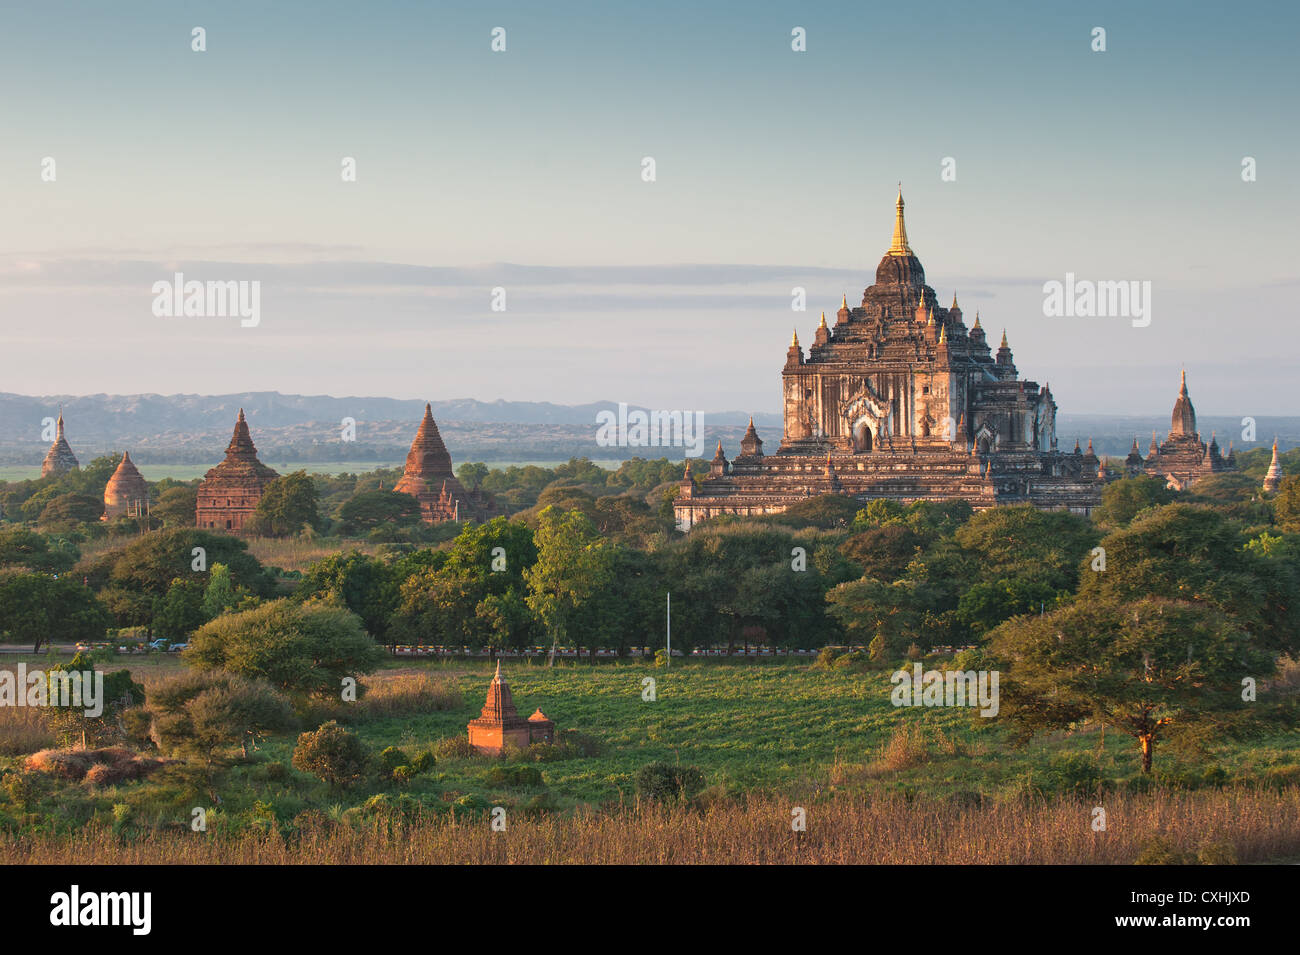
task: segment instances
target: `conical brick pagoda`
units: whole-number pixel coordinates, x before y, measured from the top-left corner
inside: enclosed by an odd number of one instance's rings
[[[502,675],[499,660],[495,675],[490,685],[480,717],[468,723],[469,743],[477,752],[489,755],[502,755],[509,748],[525,749],[532,742],[553,742],[555,725],[539,708],[527,719],[519,716],[508,685]]]
[[[140,516],[147,511],[149,494],[147,484],[129,456],[129,452],[124,452],[122,459],[106,485],[104,493],[104,513],[101,520],[111,520],[123,515]]]
[[[425,413],[406,459],[403,475],[393,489],[398,492],[410,494],[420,502],[422,519],[427,523],[470,520],[483,521],[494,515],[495,508],[490,498],[481,492],[469,492],[453,473],[450,455],[441,437],[431,412],[431,405],[426,403]]]
[[[79,463],[65,437],[63,416],[60,410],[57,420],[55,441],[49,449],[42,463],[41,478],[52,476],[56,477],[79,468]]]
[[[221,463],[207,472],[197,491],[196,526],[205,529],[243,533],[245,525],[255,510],[268,484],[280,475],[259,461],[242,408],[241,407],[232,438],[226,450],[226,457]]]

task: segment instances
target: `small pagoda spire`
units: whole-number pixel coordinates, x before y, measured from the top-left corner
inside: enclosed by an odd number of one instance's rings
[[[981,329],[980,318],[979,310],[977,308],[977,313],[973,329]]]
[[[1005,349],[1009,347],[1005,327],[1002,332],[1002,335],[1000,344],[1000,348]]]
[[[1272,459],[1262,485],[1263,491],[1271,493],[1277,491],[1280,485],[1282,476],[1276,436],[1272,446]]]
[[[848,310],[847,302],[847,298],[846,293],[842,293],[842,300],[841,309]]]
[[[939,338],[937,343],[941,345],[946,344],[946,325],[942,325],[941,328]]]
[[[827,329],[827,324],[824,309],[821,313],[820,318],[819,329]]]
[[[959,309],[957,297],[957,294],[954,290],[953,300],[951,308],[954,309]]]
[[[791,348],[797,348],[801,346],[797,337],[797,327],[794,331],[792,339]]]
[[[896,219],[892,242],[887,254],[894,256],[911,256],[913,252],[908,244],[904,218],[904,202],[901,191],[901,181],[896,205]]]

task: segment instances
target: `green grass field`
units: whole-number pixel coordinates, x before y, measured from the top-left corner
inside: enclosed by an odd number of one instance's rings
[[[321,781],[289,768],[297,732],[269,738],[249,763],[235,763],[217,783],[225,814],[270,812],[287,821],[305,809],[340,812],[380,792],[411,797],[428,807],[544,807],[559,810],[627,803],[634,799],[636,769],[656,761],[699,767],[711,791],[810,798],[841,793],[1016,801],[1030,784],[1052,779],[1052,758],[1075,753],[1093,758],[1107,788],[1134,788],[1139,775],[1136,746],[1128,738],[1090,728],[1044,736],[1021,750],[1008,745],[1006,730],[968,710],[892,707],[888,673],[817,669],[806,663],[693,663],[660,670],[649,664],[559,665],[554,669],[513,661],[504,668],[521,716],[541,707],[561,731],[575,729],[599,740],[598,755],[532,764],[543,773],[543,786],[501,785],[486,778],[499,759],[449,756],[402,787],[388,781],[336,792]],[[445,679],[461,696],[459,707],[409,716],[350,720],[351,727],[373,751],[396,745],[412,758],[447,738],[464,738],[468,720],[478,715],[492,674],[489,664],[397,662],[365,679],[378,692],[386,682],[422,672]],[[1204,785],[1206,780],[1265,787],[1300,782],[1300,737],[1281,733],[1273,738],[1221,747],[1191,760],[1159,751],[1156,764],[1163,785]],[[165,775],[96,790],[79,783],[63,783],[56,814],[89,820],[122,803],[159,825],[175,824],[201,794]],[[121,658],[147,687],[183,667],[175,657]],[[656,680],[656,701],[642,700],[644,678]],[[22,755],[0,758],[0,768],[18,769]],[[22,657],[0,663],[11,668]],[[44,658],[26,658],[32,667]]]

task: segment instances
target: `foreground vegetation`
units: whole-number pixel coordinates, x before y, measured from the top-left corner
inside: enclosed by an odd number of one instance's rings
[[[1300,830],[1293,822],[1300,810],[1300,787],[1274,793],[1227,791],[1116,796],[1107,801],[1108,829],[1094,832],[1092,801],[1073,798],[1051,802],[973,805],[892,795],[869,800],[833,797],[807,803],[807,831],[799,836],[790,829],[792,801],[762,796],[685,811],[654,806],[637,806],[565,816],[520,814],[512,818],[506,831],[493,831],[474,816],[427,816],[383,809],[352,825],[316,815],[286,827],[270,821],[263,829],[199,834],[167,830],[124,840],[114,827],[100,826],[72,840],[52,834],[0,835],[0,864],[226,864],[939,864],[1244,864],[1300,858]]]

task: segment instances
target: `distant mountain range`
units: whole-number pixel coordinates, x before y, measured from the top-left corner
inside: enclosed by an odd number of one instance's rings
[[[42,436],[43,422],[63,409],[68,440],[82,462],[125,448],[139,464],[215,463],[221,458],[239,409],[243,407],[259,450],[267,462],[402,462],[424,411],[424,401],[388,398],[284,395],[274,391],[219,395],[148,395],[30,396],[0,393],[0,464],[34,465],[40,462],[50,442]],[[604,401],[575,405],[497,400],[452,399],[431,402],[434,416],[456,464],[466,461],[561,461],[577,455],[595,459],[683,457],[682,448],[602,447],[596,443],[597,414],[618,409],[617,403]],[[1077,437],[1085,444],[1090,437],[1098,454],[1124,456],[1137,436],[1144,457],[1153,429],[1162,441],[1170,425],[1167,412],[1148,415],[1059,414],[1057,426],[1060,448],[1070,451]],[[1206,438],[1215,431],[1225,452],[1230,440],[1241,450],[1270,443],[1275,434],[1283,450],[1300,444],[1300,417],[1261,417],[1255,421],[1256,441],[1243,442],[1241,417],[1200,416],[1198,424]],[[705,411],[703,456],[710,457],[719,439],[729,457],[735,455],[750,414],[742,411]],[[775,450],[783,434],[780,414],[755,413],[754,423],[768,450]],[[344,418],[355,420],[355,441],[342,441]]]

